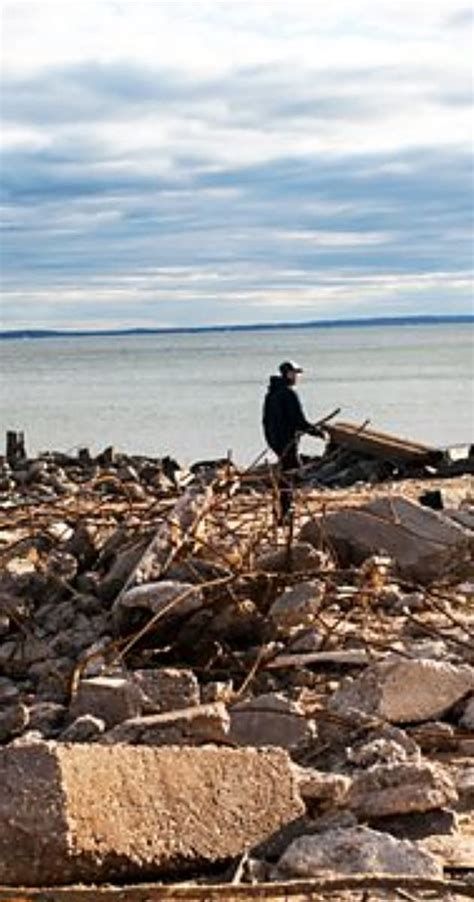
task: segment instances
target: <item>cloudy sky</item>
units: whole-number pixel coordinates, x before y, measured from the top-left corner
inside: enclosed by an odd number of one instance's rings
[[[3,285],[2,328],[83,328],[172,326],[413,314],[472,312],[472,8],[455,0],[284,0],[161,0],[28,2],[3,0],[2,7],[2,265]]]

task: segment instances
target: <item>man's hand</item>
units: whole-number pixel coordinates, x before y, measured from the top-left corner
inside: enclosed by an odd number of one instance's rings
[[[327,435],[323,427],[315,425],[314,426],[312,425],[310,430],[308,430],[309,434],[310,434],[315,437],[320,438],[324,440],[326,439]]]

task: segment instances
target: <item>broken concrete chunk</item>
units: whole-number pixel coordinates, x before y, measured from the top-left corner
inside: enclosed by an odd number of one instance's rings
[[[293,841],[277,863],[277,880],[283,876],[299,878],[316,877],[325,871],[344,873],[414,875],[428,877],[442,877],[442,866],[434,857],[418,848],[413,842],[398,840],[387,834],[374,831],[365,827],[350,827],[346,829],[335,829],[309,836],[303,836]]]
[[[312,623],[324,597],[325,587],[321,581],[314,580],[309,582],[301,583],[285,590],[275,601],[269,611],[270,618],[277,624],[280,629],[286,629],[298,626],[308,625]]]
[[[342,712],[353,709],[370,714],[375,714],[393,723],[413,723],[436,719],[444,714],[474,688],[474,668],[468,665],[455,666],[430,659],[399,659],[394,657],[371,667],[351,682],[343,682],[329,701],[329,709]]]
[[[87,714],[77,718],[62,732],[59,738],[63,742],[75,742],[82,743],[94,741],[106,731],[106,725],[103,719]]]
[[[287,699],[283,694],[275,693],[269,693],[239,703],[233,706],[230,711],[230,740],[239,745],[258,746],[273,745],[288,749],[292,748],[308,741],[316,736],[314,723],[306,720],[302,709],[298,704]]]
[[[28,725],[30,730],[37,730],[47,737],[51,734],[57,731],[65,717],[68,709],[60,703],[44,701],[45,702],[37,702],[29,708],[29,721]]]
[[[295,572],[314,571],[320,569],[321,565],[321,553],[317,551],[309,543],[297,542],[291,548],[291,552],[289,555],[286,547],[260,556],[255,560],[255,568],[267,572],[273,572],[290,571]]]
[[[202,607],[203,601],[202,589],[189,583],[181,583],[173,581],[163,580],[163,581],[150,583],[137,586],[128,590],[119,596],[113,606],[113,617],[119,629],[127,611],[134,609],[143,609],[155,614],[160,613],[163,619],[171,617],[186,615],[195,611]]]
[[[324,638],[321,632],[314,628],[312,628],[299,630],[293,635],[291,643],[288,647],[288,651],[291,653],[313,653],[319,651],[323,643]]]
[[[194,749],[180,748],[163,749],[45,744],[0,750],[0,855],[0,884],[14,886],[44,886],[85,881],[128,880],[175,873],[234,858],[272,836],[305,813],[289,760],[282,750],[268,750],[213,748]]]
[[[355,775],[348,798],[348,805],[359,817],[372,818],[412,812],[423,812],[449,805],[457,801],[457,794],[453,782],[441,767],[427,762],[377,765]]]
[[[147,539],[141,539],[140,541],[119,550],[115,552],[115,559],[107,574],[100,584],[100,597],[107,601],[111,601],[124,586],[128,577],[140,560],[147,543]],[[122,537],[118,530],[116,541],[118,543]],[[109,540],[109,545],[113,548],[113,543],[114,535]],[[101,552],[105,554],[105,547]]]
[[[397,570],[404,578],[426,584],[441,576],[470,557],[474,549],[474,541],[472,533],[440,514],[400,496],[393,496],[378,499],[360,508],[340,510],[326,515],[323,519],[314,521],[312,529],[306,524],[304,535],[307,540],[319,545],[322,539],[335,549],[342,565],[359,564],[369,556],[381,552],[387,553],[394,560]]]
[[[395,765],[406,762],[408,758],[408,754],[406,748],[394,740],[381,737],[379,737],[355,749],[348,747],[346,754],[347,759],[350,763],[360,767],[373,767],[374,765],[385,764]]]
[[[142,699],[142,708],[145,713],[158,713],[188,708],[199,704],[200,700],[199,683],[194,673],[190,670],[171,668],[139,670],[133,672],[132,678],[140,690]]]
[[[338,808],[345,805],[347,797],[352,781],[349,776],[337,773],[328,773],[311,768],[297,767],[295,764],[295,769],[300,793],[305,801],[318,802],[322,808]]]
[[[29,716],[28,709],[23,703],[15,703],[3,708],[0,712],[0,742],[5,742],[22,733],[27,728]]]
[[[422,840],[433,835],[448,835],[456,834],[459,826],[459,819],[456,813],[450,809],[444,808],[421,812],[413,812],[385,817],[370,819],[370,825],[373,829],[388,833],[400,839],[406,839],[414,841]]]
[[[103,739],[106,744],[121,743],[149,745],[199,745],[205,743],[229,742],[230,719],[224,703],[218,703],[194,706],[196,707],[160,714],[133,718],[122,723],[107,732]]]
[[[74,720],[82,715],[89,714],[104,720],[107,726],[111,727],[140,714],[142,707],[141,693],[134,681],[126,677],[119,677],[99,676],[82,680],[79,684],[77,693],[71,703],[70,710],[70,719]]]

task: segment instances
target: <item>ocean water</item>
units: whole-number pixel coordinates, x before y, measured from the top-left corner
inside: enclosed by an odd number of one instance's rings
[[[86,445],[94,453],[111,444],[124,451],[162,456],[169,453],[185,464],[200,458],[223,456],[231,449],[235,461],[246,465],[265,448],[261,430],[261,408],[268,377],[283,359],[295,359],[305,370],[298,389],[307,417],[315,421],[336,407],[341,407],[340,419],[361,423],[369,418],[372,427],[438,446],[467,443],[474,441],[474,327],[470,325],[439,325],[312,328],[270,331],[29,339],[1,341],[0,442],[7,429],[25,430],[28,454],[51,449],[69,451]],[[303,450],[315,453],[320,449],[319,441],[305,437]]]

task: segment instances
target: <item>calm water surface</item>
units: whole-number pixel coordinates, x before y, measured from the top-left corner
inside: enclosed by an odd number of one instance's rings
[[[71,450],[85,445],[95,452],[110,444],[124,451],[159,455],[170,453],[186,464],[199,457],[223,456],[231,448],[236,461],[247,463],[262,450],[261,406],[268,377],[283,358],[294,358],[306,369],[298,389],[308,417],[315,420],[336,407],[342,407],[341,418],[361,422],[369,417],[374,427],[438,446],[474,441],[473,328],[470,324],[316,329],[298,329],[263,332],[12,340],[0,342],[1,366],[1,429],[25,430],[29,454],[49,449]],[[305,451],[318,449],[315,440],[305,439]]]

